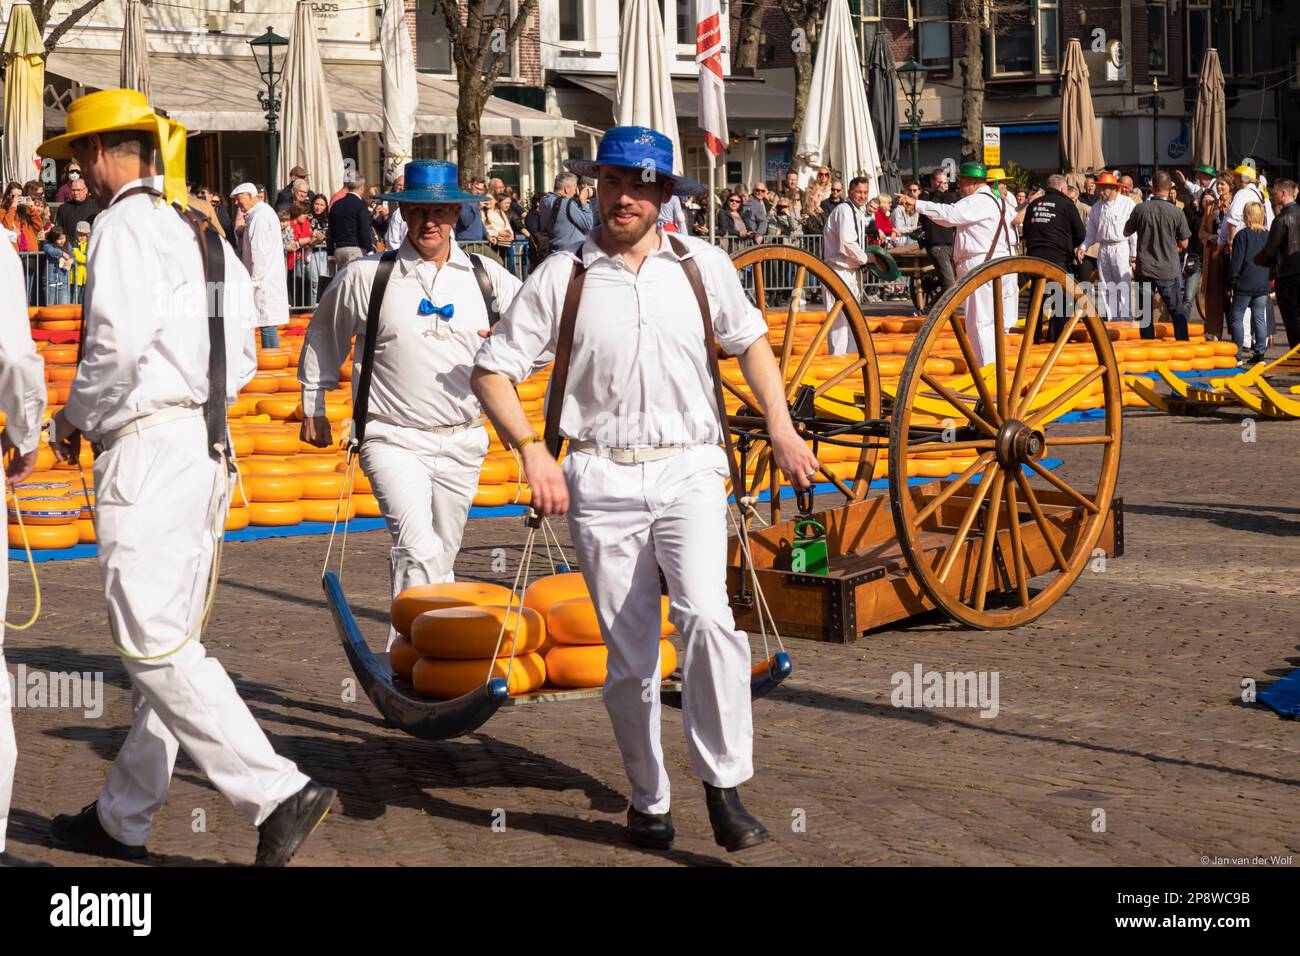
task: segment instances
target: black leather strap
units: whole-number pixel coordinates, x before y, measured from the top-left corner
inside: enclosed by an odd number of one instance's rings
[[[191,210],[182,210],[173,206],[182,219],[194,232],[203,265],[205,286],[204,291],[208,321],[209,352],[208,373],[208,397],[204,407],[207,430],[207,446],[209,455],[217,460],[228,459],[231,452],[226,440],[227,430],[227,371],[223,303],[225,272],[224,241],[210,224],[207,218]],[[142,191],[157,192],[137,187]]]
[[[469,256],[475,276],[482,295],[490,327],[495,326],[500,319],[500,314],[495,305],[495,296],[491,280],[481,258],[478,254],[470,253]]]
[[[399,250],[390,250],[382,254],[372,283],[369,300],[360,376],[354,397],[352,441],[357,447],[363,442],[368,410],[368,403],[371,384],[374,354],[377,340],[380,314],[386,289]]]
[[[570,364],[576,318],[585,277],[585,268],[580,260],[575,259],[563,304],[553,367],[545,412],[544,443],[552,456],[558,457],[563,438],[558,431]]]

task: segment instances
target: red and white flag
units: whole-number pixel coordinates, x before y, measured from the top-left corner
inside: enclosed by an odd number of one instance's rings
[[[711,164],[725,150],[729,141],[726,112],[722,59],[723,50],[719,0],[698,0],[696,5],[698,11],[696,57],[699,68],[699,125],[703,132]]]

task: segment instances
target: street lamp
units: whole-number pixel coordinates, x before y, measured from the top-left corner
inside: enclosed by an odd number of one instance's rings
[[[283,73],[282,50],[290,44],[287,39],[278,35],[269,26],[264,34],[249,41],[261,76],[266,84],[266,90],[258,90],[258,100],[266,114],[269,164],[266,186],[268,199],[273,200],[276,189],[275,177],[278,160],[278,115],[280,108],[280,97],[276,87]],[[277,54],[282,62],[277,63]]]
[[[913,59],[906,64],[896,69],[901,79],[908,104],[906,116],[911,134],[911,154],[912,176],[919,181],[919,135],[923,113],[918,104],[924,88],[928,68]]]

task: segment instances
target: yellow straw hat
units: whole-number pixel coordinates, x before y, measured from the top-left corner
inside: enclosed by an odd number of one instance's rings
[[[150,132],[154,134],[163,165],[165,200],[179,204],[184,208],[188,200],[185,180],[186,162],[186,130],[181,124],[158,115],[139,91],[128,89],[112,89],[88,94],[74,101],[66,112],[66,132],[45,141],[37,149],[38,154],[47,158],[66,159],[73,158],[70,145],[73,140],[97,133],[132,131]]]
[[[1257,173],[1256,169],[1248,165],[1242,164],[1232,170],[1233,173],[1248,181],[1257,181]]]
[[[1006,175],[1005,170],[999,167],[993,167],[988,169],[987,174],[988,181],[993,182],[1006,180]]]

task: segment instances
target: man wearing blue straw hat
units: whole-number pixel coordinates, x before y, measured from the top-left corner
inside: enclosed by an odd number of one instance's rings
[[[570,160],[565,165],[579,175],[596,177],[599,225],[579,246],[557,251],[532,274],[500,325],[479,351],[473,387],[504,440],[522,453],[535,509],[546,515],[568,512],[572,534],[609,657],[603,695],[632,789],[627,832],[634,845],[664,849],[674,841],[669,785],[660,742],[660,569],[669,585],[670,619],[685,640],[683,722],[694,772],[703,780],[715,841],[730,852],[767,840],[767,830],[743,808],[736,788],[753,775],[749,638],[736,629],[726,592],[728,506],[725,481],[734,464],[723,451],[722,401],[713,348],[736,355],[756,403],[766,415],[775,462],[798,489],[807,488],[819,465],[791,424],[765,321],[747,297],[727,255],[702,240],[666,234],[656,226],[661,206],[672,194],[691,195],[703,187],[673,173],[672,142],[660,132],[630,125],[606,132],[594,162]],[[534,433],[511,385],[555,356],[548,398],[546,441]],[[562,436],[570,441],[563,468],[554,459]]]
[[[356,336],[352,440],[359,446],[360,463],[370,481],[393,540],[389,561],[393,595],[413,586],[454,580],[453,567],[488,445],[481,409],[470,387],[470,374],[481,338],[512,301],[521,282],[495,261],[464,252],[452,234],[463,203],[480,199],[459,189],[456,165],[442,161],[418,160],[406,164],[402,190],[378,197],[396,203],[409,231],[398,248],[353,262],[332,281],[318,305],[304,341],[299,366],[304,416],[302,439],[323,448],[331,439],[324,394],[338,386],[339,370]]]

